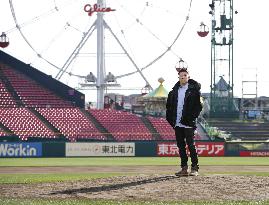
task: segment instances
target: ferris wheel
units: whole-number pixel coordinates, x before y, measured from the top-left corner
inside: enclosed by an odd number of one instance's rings
[[[164,58],[168,54],[179,61],[185,57],[173,48],[180,37],[189,19],[192,4],[192,0],[185,0],[180,2],[180,7],[177,0],[171,0],[168,2],[161,0],[148,1],[118,0],[54,0],[39,1],[29,0],[25,1],[15,0],[9,0],[9,5],[15,25],[13,28],[6,30],[4,34],[8,36],[11,42],[13,33],[19,33],[24,45],[26,62],[57,79],[66,82],[72,81],[79,82],[80,88],[92,87],[97,90],[97,107],[102,109],[104,90],[110,87],[114,87],[119,86],[118,81],[126,81],[128,86],[131,82],[130,78],[134,78],[140,85],[145,84],[147,88],[153,89],[147,77],[157,70],[153,67]],[[10,48],[12,54],[12,49],[16,50],[10,42]]]

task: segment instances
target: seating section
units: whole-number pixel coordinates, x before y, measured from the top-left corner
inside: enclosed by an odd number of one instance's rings
[[[171,126],[166,120],[167,119],[162,118],[150,117],[149,115],[148,119],[156,130],[157,130],[163,140],[175,140],[175,134],[174,130]]]
[[[211,119],[207,121],[211,127],[217,127],[218,129],[230,134],[232,139],[237,140],[237,139],[241,140],[250,141],[262,141],[269,140],[269,122],[263,122],[243,121],[227,119],[219,119],[215,118],[217,119]]]
[[[51,91],[45,88],[40,85],[35,81],[26,76],[25,75],[6,66],[2,66],[1,68],[2,68],[4,74],[9,80],[11,84],[26,107],[73,107],[73,105],[69,102],[62,99]]]
[[[98,130],[94,125],[79,109],[80,108],[36,108],[37,111],[42,115],[55,127],[66,137],[71,141],[74,142],[78,140],[76,139],[87,139],[106,140],[107,138],[101,133]]]
[[[0,80],[0,105],[1,109],[3,107],[16,107],[16,103],[12,96],[11,95],[7,90],[4,83],[3,83],[1,79]]]
[[[176,140],[175,136],[175,132],[174,130],[166,120],[165,118],[159,118],[148,116],[150,117],[147,117],[153,126],[157,131],[160,135],[163,140]],[[202,138],[198,132],[197,129],[194,134],[194,139],[197,140],[202,140]]]
[[[88,140],[108,140],[105,133],[101,133],[95,126],[95,125],[80,109],[73,106],[72,103],[61,98],[51,91],[29,77],[5,65],[0,64],[4,78],[0,78],[0,122],[9,129],[22,140],[26,140],[30,138],[60,139],[59,135],[62,135],[72,142]],[[106,109],[104,110],[97,110],[91,109],[89,111],[96,119],[108,132],[107,134],[112,134],[116,141],[127,141],[154,140],[151,132],[144,123],[139,116],[126,112]],[[175,140],[174,131],[164,118],[147,117],[160,135],[163,140]],[[5,136],[9,135],[4,130],[0,128],[0,136]],[[49,123],[60,131],[55,133],[50,126],[44,123]],[[34,108],[42,116],[35,115],[33,110],[28,108]],[[8,79],[7,83],[5,78]]]
[[[16,135],[18,135],[21,140],[26,140],[30,137],[51,138],[56,138],[56,134],[52,131],[31,112],[26,108],[1,108],[0,111],[0,119],[1,123],[11,130]]]
[[[139,117],[133,114],[126,112],[119,111],[106,109],[104,110],[98,110],[92,109],[88,111],[108,130],[113,136],[116,140],[117,141],[121,141],[142,140],[153,140],[152,135],[148,129],[144,124]]]

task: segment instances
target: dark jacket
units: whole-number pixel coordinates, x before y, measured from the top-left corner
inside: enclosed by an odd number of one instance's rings
[[[196,128],[196,119],[199,115],[202,109],[202,105],[200,99],[201,95],[200,93],[200,89],[201,87],[199,83],[192,79],[189,79],[188,84],[188,89],[186,90],[183,109],[182,112],[182,116],[180,122],[181,124],[192,127]],[[166,105],[166,119],[173,128],[175,127],[177,114],[178,92],[179,87],[181,82],[177,82],[170,92],[169,92]]]

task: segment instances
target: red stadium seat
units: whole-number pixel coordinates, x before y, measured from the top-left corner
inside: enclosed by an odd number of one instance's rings
[[[26,141],[28,137],[48,137],[46,138],[56,137],[56,134],[51,130],[41,121],[33,114],[26,108],[1,108],[0,111],[0,120],[4,126],[8,128],[22,139]]]
[[[161,118],[151,117],[147,117],[151,123],[158,132],[163,140],[175,140],[175,135],[174,130],[166,120],[167,119]]]
[[[87,139],[104,140],[108,139],[103,135],[105,134],[100,133],[93,123],[78,109],[80,108],[36,108],[37,111],[42,115],[55,127],[65,136],[71,141],[75,141],[78,139]]]
[[[62,107],[75,107],[71,104],[72,103],[62,99],[58,96],[53,93],[49,90],[40,85],[35,81],[31,79],[23,74],[6,66],[2,66],[1,68],[4,74],[9,80],[11,84],[17,93],[21,100],[26,106],[27,107]]]
[[[114,110],[96,110],[92,109],[88,111],[108,130],[113,136],[117,141],[121,141],[142,140],[153,140],[152,135],[148,129],[143,123],[138,116],[135,115],[127,112],[118,111]]]

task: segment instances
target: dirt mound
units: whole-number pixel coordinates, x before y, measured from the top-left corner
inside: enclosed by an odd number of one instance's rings
[[[88,180],[69,182],[46,183],[34,184],[0,184],[0,195],[4,197],[15,198],[78,198],[101,199],[124,200],[130,199],[135,200],[148,200],[167,201],[190,200],[216,201],[233,200],[269,200],[269,177],[247,176],[219,175],[213,175],[193,177],[177,177],[173,175],[161,174],[142,174],[144,175],[130,176],[125,176]]]

